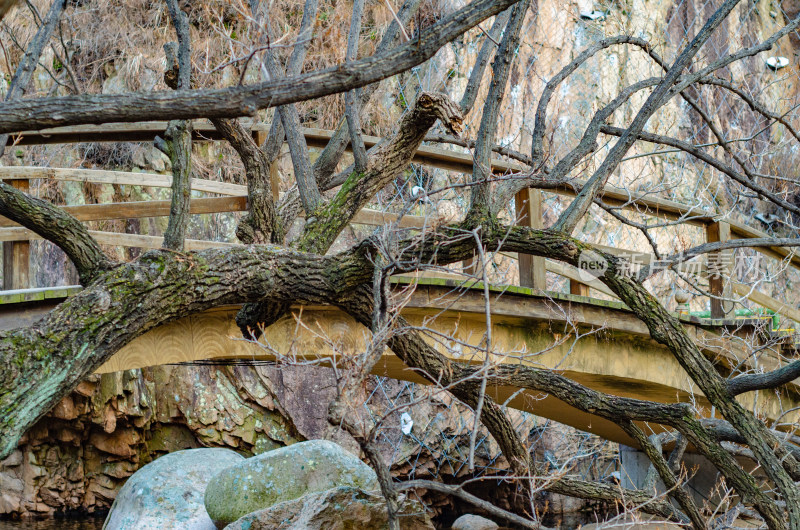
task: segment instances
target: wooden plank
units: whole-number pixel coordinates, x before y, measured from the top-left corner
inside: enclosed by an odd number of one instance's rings
[[[546,260],[545,266],[547,271],[554,273],[569,279],[571,281],[581,282],[586,286],[605,294],[617,298],[615,294],[604,284],[598,280],[591,280],[587,281],[581,277],[577,268],[563,263],[551,260]]]
[[[153,236],[134,234],[123,234],[111,232],[93,231],[89,233],[101,244],[107,245],[151,249],[161,248],[163,240],[162,236]],[[185,239],[185,250],[203,250],[211,248],[233,247],[242,245],[234,243],[189,239]]]
[[[22,131],[9,137],[9,145],[13,142],[19,145],[34,145],[97,142],[146,142],[151,143],[156,135],[163,136],[168,122],[140,122],[136,123],[111,123],[99,125],[84,125],[52,128],[39,131]],[[207,120],[194,120],[193,125],[193,140],[197,141],[208,140],[218,140],[222,138]]]
[[[756,247],[755,250],[774,259],[783,260],[789,257],[789,262],[796,268],[800,268],[800,255],[797,254],[794,249],[785,247]],[[761,230],[733,221],[727,221],[731,229],[731,239],[766,238],[774,237],[769,234]]]
[[[82,221],[94,221],[164,216],[169,216],[170,201],[138,201],[126,203],[96,204],[63,207],[64,210]],[[221,198],[207,198],[191,199],[190,212],[194,214],[201,214],[245,211],[247,206],[246,197],[225,197]],[[373,210],[365,209],[354,216],[353,223],[378,226],[396,222],[399,215]],[[16,223],[0,215],[0,241],[11,242],[26,241],[32,233],[23,229]],[[404,216],[399,223],[400,228],[421,229],[435,222],[435,218],[428,218],[421,216]],[[132,237],[135,234],[119,234]]]
[[[800,310],[772,297],[756,290],[752,290],[750,286],[735,282],[731,282],[733,291],[739,296],[743,296],[756,303],[762,306],[788,318],[800,324]]]
[[[516,194],[515,199],[516,220],[518,225],[539,228],[543,228],[542,211],[542,201],[541,192],[535,189],[525,188]],[[520,285],[546,291],[546,276],[545,261],[543,257],[519,254],[518,260],[520,281]]]
[[[29,241],[12,241],[3,244],[3,289],[7,290],[18,289],[26,289],[30,287],[29,273],[30,249],[30,245]],[[29,183],[26,179],[21,181],[13,181],[12,186],[19,190],[27,193],[29,190]]]
[[[19,140],[21,145],[98,141],[151,141],[155,135],[164,133],[166,122],[143,122],[139,123],[118,123],[55,128],[39,131],[25,131],[11,138],[10,142]],[[674,201],[653,197],[648,194],[636,193],[612,186],[606,186],[601,197],[607,203],[614,206],[624,205],[625,209],[672,220],[685,219],[687,223],[702,226],[716,221],[714,215],[696,206],[690,207]],[[421,146],[415,156],[413,162],[470,174],[473,168],[473,159],[469,153],[462,153],[429,146]],[[333,135],[333,131],[317,129],[304,128],[303,132],[310,147],[323,147]],[[213,126],[206,120],[196,120],[194,124],[195,138],[202,140],[216,140],[220,139]],[[492,170],[496,173],[519,172],[527,169],[524,165],[497,158],[492,158]],[[583,181],[574,181],[551,191],[568,196],[575,196],[575,190],[582,187]],[[761,232],[732,222],[732,237],[763,237],[743,234]],[[773,257],[789,256],[791,251],[778,247],[757,248],[757,250]],[[383,139],[366,135],[363,139],[368,149]],[[251,126],[254,133],[267,132],[269,124],[258,123]],[[791,264],[800,270],[800,256],[793,255]]]
[[[398,218],[398,214],[383,212],[377,210],[367,209],[363,209],[354,216],[352,223],[376,226],[382,226],[388,224],[395,223]],[[401,218],[398,226],[401,228],[409,228],[420,229],[435,226],[437,218],[433,217],[417,216],[412,216],[406,215]]]
[[[574,279],[570,279],[569,282],[570,290],[570,294],[574,295],[581,296],[589,297],[589,286],[585,284],[582,280]]]
[[[171,175],[166,175],[151,173],[125,172],[119,171],[94,170],[78,168],[51,168],[11,166],[9,167],[0,167],[0,180],[16,180],[43,179],[61,181],[67,181],[88,182],[100,184],[112,184],[167,188],[171,187],[172,179]],[[192,190],[230,196],[241,196],[247,194],[247,186],[201,179],[192,179]]]
[[[102,125],[88,125],[73,127],[62,127],[37,131],[25,131],[20,134],[20,145],[29,145],[47,143],[66,143],[80,141],[152,141],[153,136],[165,133],[166,122],[142,122],[138,123],[114,123]],[[677,219],[688,215],[694,218],[689,223],[701,225],[713,221],[715,216],[697,207],[690,207],[674,201],[662,199],[612,186],[605,186],[602,199],[613,206],[628,204],[627,208],[651,215],[664,216],[671,219]],[[421,146],[415,155],[413,162],[453,171],[472,173],[473,159],[471,154],[428,146]],[[333,135],[333,131],[310,128],[302,128],[309,147],[324,147]],[[498,158],[492,158],[492,170],[496,173],[520,172],[529,169],[523,164]],[[219,136],[208,120],[195,120],[193,127],[200,139],[218,140]],[[575,190],[582,187],[583,181],[573,181],[553,191],[561,194],[575,196]],[[249,125],[254,134],[268,131],[269,124],[258,123]],[[365,147],[369,148],[383,140],[379,137],[364,136]]]
[[[733,312],[734,305],[731,299],[731,288],[730,281],[734,267],[734,256],[731,249],[708,253],[708,275],[711,318],[724,318]],[[731,236],[731,227],[727,222],[719,221],[706,226],[706,242],[710,243],[730,241]]]
[[[151,142],[156,135],[163,135],[168,122],[140,122],[138,123],[113,123],[101,125],[87,125],[55,128],[38,131],[24,131],[10,137],[9,142],[15,142],[19,145],[55,144],[85,142]],[[473,165],[472,156],[467,153],[460,153],[436,147],[421,146],[414,158],[414,162],[429,165],[449,170],[471,173]],[[193,139],[198,141],[207,140],[214,141],[222,139],[208,120],[194,120],[193,125]],[[308,147],[324,147],[333,135],[333,131],[308,128],[302,128]],[[526,166],[496,158],[491,161],[494,173],[502,173],[524,171]],[[245,126],[256,132],[267,132],[270,124],[259,123]],[[370,148],[383,139],[373,136],[364,136],[365,147]]]
[[[152,249],[160,248],[164,237],[135,234],[127,234],[103,231],[89,230],[90,235],[94,237],[97,242],[104,245]],[[12,227],[8,228],[0,228],[0,242],[17,241],[42,240],[39,235],[23,227]],[[186,239],[186,250],[197,250],[235,246],[240,246],[236,243],[189,239]]]
[[[63,210],[82,221],[92,221],[139,218],[168,216],[170,209],[170,201],[140,201],[120,203],[100,204],[93,204],[63,207]],[[221,197],[219,198],[199,198],[191,199],[190,206],[190,214],[203,214],[245,211],[247,207],[247,197]],[[14,227],[20,225],[6,218],[0,216],[0,227]]]

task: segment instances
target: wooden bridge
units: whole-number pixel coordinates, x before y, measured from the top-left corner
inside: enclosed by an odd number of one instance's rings
[[[694,401],[704,415],[715,414],[670,353],[651,339],[645,326],[621,302],[609,300],[610,291],[597,281],[587,280],[576,268],[537,257],[515,255],[521,286],[491,286],[491,301],[493,348],[492,360],[499,363],[525,364],[555,369],[589,387],[619,395],[666,402]],[[336,362],[336,358],[364,351],[366,330],[336,308],[302,306],[268,329],[261,345],[243,341],[233,320],[238,307],[225,307],[180,319],[137,338],[99,369],[101,373],[171,363],[195,362],[272,361],[278,357],[306,361]],[[478,345],[485,333],[483,286],[457,271],[434,277],[424,274],[394,279],[396,288],[415,287],[402,313],[412,324],[423,325],[457,339],[451,344],[435,344],[443,354],[462,361],[483,362],[483,354]],[[735,318],[729,306],[712,297],[710,319],[680,314],[685,327],[723,374],[743,365],[771,371],[796,354],[794,341],[773,329],[771,316]],[[3,243],[3,276],[5,292],[0,293],[0,330],[31,324],[80,287],[29,289],[29,244],[36,235],[0,217],[0,239]],[[677,220],[703,228],[708,241],[768,237],[759,230],[671,201],[633,194],[608,186],[603,195],[604,202],[661,218]],[[615,424],[583,413],[551,397],[512,388],[492,388],[497,401],[624,443],[633,443]],[[31,179],[66,180],[169,188],[172,179],[166,175],[64,168],[1,167],[0,178],[26,190]],[[163,122],[29,131],[11,139],[19,144],[97,141],[149,141],[166,128]],[[168,216],[169,200],[64,207],[80,220],[90,221]],[[192,214],[236,212],[246,210],[245,186],[194,179],[192,189],[217,196],[192,199]],[[780,391],[743,394],[739,399],[768,418],[790,424],[800,419],[800,387],[793,384]],[[739,283],[721,280],[709,282],[710,294],[721,297],[739,295],[792,321],[800,322],[800,310]],[[472,156],[423,145],[414,162],[471,174]],[[161,237],[91,231],[102,245],[159,248]],[[521,222],[541,227],[541,192],[527,189],[516,197]],[[422,381],[387,350],[374,373],[400,379]],[[364,209],[353,222],[376,226],[396,221],[396,215]],[[790,266],[800,269],[800,258],[783,247],[757,249],[771,259],[781,259]],[[546,291],[545,273],[549,272],[569,279],[570,294]],[[761,354],[754,367],[747,341],[771,341],[775,345]],[[630,249],[606,248],[612,252],[637,259],[639,263],[653,263],[654,256]],[[331,133],[327,131],[305,130],[309,147],[324,145]],[[209,124],[197,123],[194,134],[198,140],[215,140],[217,135]],[[188,240],[187,249],[200,249],[237,243]],[[405,215],[399,224],[408,229],[422,228],[425,218]],[[492,169],[499,173],[518,171],[523,167],[496,159]],[[260,139],[267,129],[256,124],[252,133]],[[572,195],[573,189],[564,187],[556,192]],[[380,139],[365,138],[368,148]]]

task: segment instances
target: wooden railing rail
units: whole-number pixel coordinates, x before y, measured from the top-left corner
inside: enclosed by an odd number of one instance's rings
[[[703,208],[607,185],[600,196],[604,203],[646,215],[703,227],[707,242],[768,237],[764,231],[712,214]],[[154,137],[164,133],[166,121],[53,128],[41,131],[25,131],[11,137],[8,143],[22,145],[82,142],[151,142]],[[12,181],[25,188],[29,179],[44,179],[159,187],[170,187],[172,177],[160,174],[65,168],[1,167],[0,179]],[[731,280],[729,269],[719,269],[719,264],[728,264],[727,253],[710,254],[711,263],[715,263],[709,283],[712,317],[720,318],[730,314],[733,305],[720,300],[737,294],[800,322],[800,310]],[[7,219],[0,218],[0,241],[4,242],[4,285],[13,288],[27,287],[26,259],[28,241],[36,236]],[[610,292],[601,283],[585,279],[570,267],[530,256],[520,255],[518,259],[521,285],[545,290],[547,270],[570,279],[570,292],[588,296],[590,287],[606,294]],[[64,209],[83,221],[90,221],[164,216],[169,215],[169,201],[141,201],[128,203],[70,206]],[[191,212],[199,214],[245,211],[247,206],[245,186],[193,178],[192,189],[224,196],[192,199]],[[473,173],[472,155],[423,145],[414,156],[415,163],[457,172]],[[531,189],[520,192],[515,199],[518,220],[524,226],[542,227],[542,191]],[[102,244],[155,248],[160,246],[160,237],[92,231]],[[800,269],[800,257],[792,249],[779,247],[759,247],[755,249],[772,258],[786,260],[792,267]],[[396,221],[397,215],[365,209],[356,216],[354,223],[378,225]],[[525,173],[530,169],[516,162],[493,157],[491,167],[496,174]],[[305,128],[303,132],[309,147],[324,147],[333,135],[333,131]],[[214,127],[204,119],[194,123],[194,140],[213,141],[221,139]],[[405,216],[399,224],[404,228],[420,228],[436,220],[418,216]],[[650,263],[651,254],[616,248],[602,247],[612,252],[635,257],[641,263]],[[573,197],[583,183],[577,180],[548,191]],[[265,138],[269,124],[251,124],[252,133],[259,143]],[[186,247],[194,249],[221,245],[215,242],[190,241]],[[380,137],[364,136],[367,149],[382,141]]]

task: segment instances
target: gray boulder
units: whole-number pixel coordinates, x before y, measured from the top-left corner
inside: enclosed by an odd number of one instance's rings
[[[452,530],[498,530],[499,525],[490,520],[480,516],[469,514],[460,517],[452,524]]]
[[[374,471],[355,456],[334,443],[322,440],[315,440],[296,444],[263,453],[248,459],[215,475],[208,484],[205,495],[205,507],[210,517],[217,523],[231,523],[252,512],[270,507],[280,502],[296,499],[308,493],[324,491],[340,486],[347,486],[367,490],[378,489],[377,477]]]
[[[322,492],[311,493],[300,498],[282,502],[247,515],[225,527],[225,530],[342,530],[356,528],[360,530],[382,530],[388,528],[388,518],[385,501],[381,495],[367,492],[350,487],[339,487]],[[401,528],[411,530],[421,530],[434,528],[422,505],[418,502],[405,499],[401,505],[401,516],[399,520]]]
[[[216,527],[206,512],[204,505],[204,493],[208,482],[213,475],[245,459],[232,450],[218,448],[201,448],[174,452],[163,456],[141,468],[130,477],[118,493],[103,527],[104,530],[172,530],[214,530]]]

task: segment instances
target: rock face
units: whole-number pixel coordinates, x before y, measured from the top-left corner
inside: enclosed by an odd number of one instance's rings
[[[469,514],[460,517],[452,524],[452,530],[497,530],[500,526],[490,520],[480,516]]]
[[[370,490],[379,488],[375,472],[355,456],[334,443],[322,440],[314,440],[263,453],[222,471],[215,475],[208,484],[205,495],[205,505],[210,517],[217,523],[230,523],[249,513],[270,507],[278,503],[299,498],[308,493],[319,492],[342,486]]]
[[[274,397],[273,384],[267,375],[245,367],[164,366],[92,376],[83,382],[25,435],[17,451],[0,464],[0,515],[39,516],[69,510],[93,512],[107,510],[125,481],[141,467],[165,454],[201,447],[226,447],[247,456],[304,440]]]
[[[39,516],[66,510],[94,512],[108,509],[125,481],[139,468],[164,454],[200,447],[227,447],[247,457],[308,439],[330,439],[354,453],[358,451],[358,444],[345,432],[327,423],[327,407],[336,394],[336,378],[331,369],[305,366],[259,367],[235,366],[162,366],[89,377],[25,435],[17,451],[0,463],[0,515]],[[371,378],[369,408],[376,417],[385,417],[381,445],[384,458],[391,462],[393,474],[401,478],[429,479],[466,476],[469,472],[463,463],[473,421],[472,411],[444,393],[432,393],[425,399],[421,394],[429,389],[400,381]],[[573,429],[551,425],[542,432],[535,417],[510,409],[509,414],[520,435],[537,450],[537,457],[568,456],[580,442]],[[507,467],[494,440],[482,428],[476,448],[476,466],[489,466],[495,474]],[[438,512],[463,513],[472,507],[462,507],[449,496],[429,493],[424,500]],[[410,415],[414,423],[411,436],[402,434],[400,413],[390,412],[411,399],[418,401]],[[513,496],[494,485],[488,489],[493,502],[508,510]]]
[[[214,530],[216,527],[206,512],[203,501],[205,488],[213,474],[242,461],[243,457],[233,451],[220,448],[203,448],[180,451],[166,455],[143,467],[130,478],[119,492],[103,528],[107,530]]]
[[[279,503],[269,508],[248,514],[224,528],[227,530],[341,530],[355,528],[362,530],[380,530],[388,528],[388,518],[384,499],[379,495],[348,487],[338,487],[324,492],[312,493],[297,499]],[[422,505],[414,501],[406,500],[401,505],[400,527],[404,529],[434,529]]]

